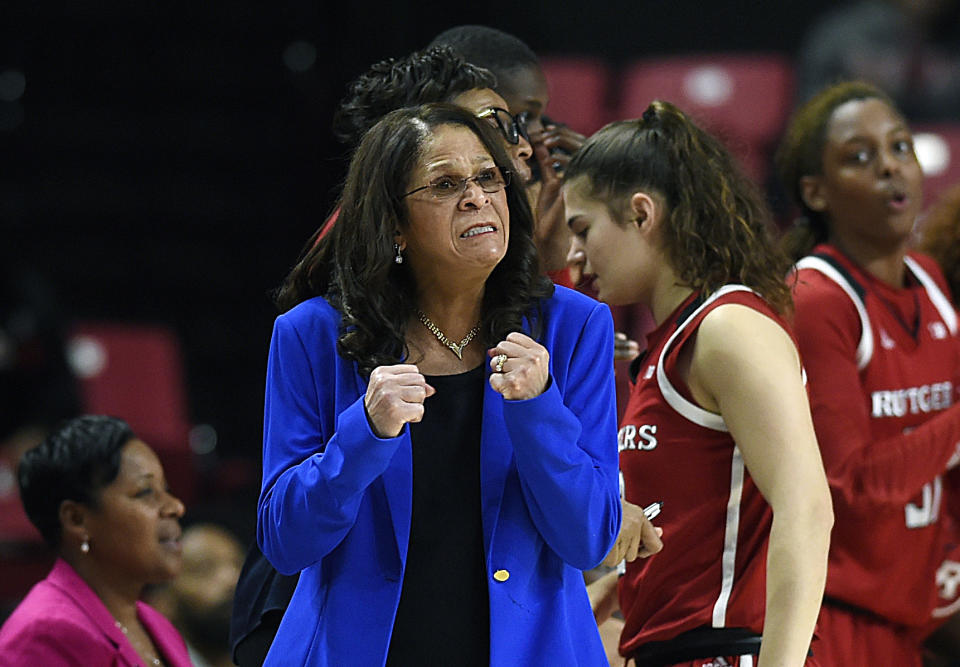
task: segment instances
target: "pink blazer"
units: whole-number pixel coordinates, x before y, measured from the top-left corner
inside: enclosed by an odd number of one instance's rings
[[[59,558],[47,577],[34,586],[0,629],[0,664],[11,667],[60,667],[65,666],[88,667],[132,667],[144,664],[133,646],[117,626],[113,617],[99,598],[71,566]],[[137,602],[138,617],[158,648],[165,664],[174,667],[192,667],[185,642],[170,622],[158,612],[144,603]]]

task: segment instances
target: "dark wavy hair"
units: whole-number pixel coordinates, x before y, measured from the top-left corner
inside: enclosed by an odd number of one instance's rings
[[[447,46],[436,46],[412,53],[400,59],[390,58],[377,63],[352,83],[334,115],[333,132],[336,137],[352,148],[358,145],[364,133],[389,112],[399,108],[435,102],[448,102],[461,93],[478,88],[494,88],[497,79],[490,71],[466,62],[463,57]]]
[[[826,87],[797,109],[789,122],[775,157],[776,167],[779,179],[793,201],[800,209],[801,215],[783,237],[782,246],[787,254],[795,260],[807,255],[814,246],[827,240],[830,232],[828,221],[822,213],[810,209],[803,200],[801,181],[803,177],[822,174],[823,164],[823,155],[829,123],[837,108],[851,101],[877,99],[887,104],[897,115],[902,116],[892,99],[875,85],[862,81],[845,81]]]
[[[22,504],[27,515],[49,545],[54,548],[59,547],[62,537],[62,529],[59,516],[60,506],[66,500],[72,500],[96,508],[99,502],[100,491],[118,476],[122,448],[136,437],[127,423],[113,416],[85,415],[64,422],[39,444],[23,454],[18,467],[18,482]]]
[[[496,130],[467,111],[451,104],[440,103],[396,110],[387,115],[366,134],[354,154],[339,203],[340,214],[330,233],[303,253],[277,294],[277,305],[284,311],[311,297],[324,296],[343,314],[337,350],[343,358],[355,360],[364,376],[380,365],[393,364],[406,357],[405,334],[407,323],[416,313],[416,286],[408,265],[394,262],[394,235],[408,226],[408,208],[402,196],[412,188],[409,180],[435,128],[445,125],[463,126],[475,133],[500,169],[510,172],[512,163]],[[553,284],[540,274],[538,257],[533,239],[534,220],[523,187],[513,179],[505,190],[511,219],[508,252],[487,279],[482,308],[481,336],[486,344],[493,344],[512,331],[521,331],[523,318],[527,316],[532,337],[540,336],[539,300],[552,294]]]
[[[611,123],[589,138],[566,167],[565,181],[570,182],[581,176],[586,177],[589,195],[604,202],[616,220],[623,218],[623,211],[617,208],[631,193],[648,188],[662,196],[667,204],[662,239],[669,261],[684,284],[708,294],[729,282],[741,283],[757,291],[781,314],[790,310],[792,303],[785,279],[790,263],[775,245],[770,213],[756,187],[743,173],[722,143],[696,125],[687,115],[668,102],[653,101],[639,119]]]

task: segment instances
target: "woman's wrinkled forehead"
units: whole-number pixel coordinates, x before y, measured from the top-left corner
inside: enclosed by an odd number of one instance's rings
[[[489,151],[480,138],[467,125],[451,124],[442,124],[432,128],[421,143],[416,169],[419,171],[432,172],[450,165],[473,168],[494,162]]]

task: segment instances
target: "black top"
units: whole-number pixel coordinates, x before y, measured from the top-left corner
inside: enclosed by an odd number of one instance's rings
[[[277,632],[282,618],[297,585],[299,575],[282,575],[276,571],[254,543],[248,552],[235,589],[233,612],[231,618],[229,643],[234,663],[241,667],[258,667],[262,665],[271,644]]]
[[[401,595],[386,665],[393,667],[448,664],[485,666],[489,664],[489,604],[481,518],[480,485],[480,434],[482,417],[485,365],[458,375],[425,377],[437,392],[426,400],[423,421],[410,424],[413,456],[413,492],[411,530]]]

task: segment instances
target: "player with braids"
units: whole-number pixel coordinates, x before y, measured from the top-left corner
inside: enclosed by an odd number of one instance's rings
[[[799,356],[786,318],[791,298],[783,278],[790,263],[773,244],[765,205],[723,146],[669,102],[653,102],[640,119],[612,123],[591,137],[568,165],[564,188],[568,220],[574,238],[569,259],[581,261],[601,300],[614,304],[642,303],[650,307],[657,328],[648,335],[647,350],[631,365],[635,381],[619,432],[620,461],[626,500],[639,506],[662,500],[663,551],[640,561],[651,529],[626,515],[616,544],[605,562],[629,561],[619,583],[619,603],[625,618],[619,651],[638,665],[754,665],[818,665],[808,654],[823,591],[832,514],[828,489],[812,426]]]

